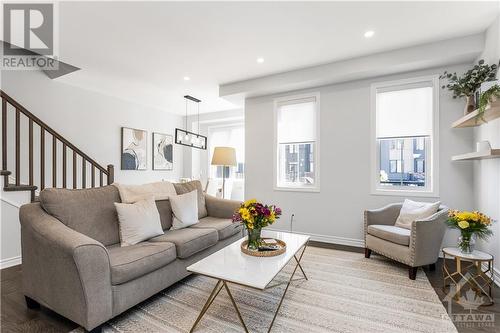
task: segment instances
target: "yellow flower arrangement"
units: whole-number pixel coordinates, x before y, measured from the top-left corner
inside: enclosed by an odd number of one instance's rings
[[[273,223],[278,219],[281,214],[281,209],[273,205],[265,205],[259,202],[255,199],[250,199],[241,204],[241,206],[233,217],[233,222],[240,222],[246,226],[249,230],[262,228]]]
[[[239,209],[233,216],[233,222],[238,222],[244,225],[247,230],[249,235],[248,246],[254,250],[258,248],[260,243],[260,233],[261,229],[274,223],[279,218],[282,213],[281,209],[273,205],[265,205],[259,202],[255,199],[251,199],[242,203]]]
[[[491,218],[477,211],[464,211],[450,210],[448,214],[447,225],[452,228],[459,229],[461,233],[461,237],[458,244],[462,251],[467,252],[471,251],[471,246],[474,242],[473,237],[475,235],[482,239],[486,239],[494,233],[489,228],[492,222]]]

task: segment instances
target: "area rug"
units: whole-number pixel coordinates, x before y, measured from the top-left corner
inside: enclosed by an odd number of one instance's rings
[[[271,332],[378,332],[383,333],[400,332],[457,332],[445,309],[430,284],[424,272],[419,270],[416,281],[409,280],[405,267],[375,254],[369,259],[364,259],[364,254],[312,247],[308,247],[301,263],[310,279],[292,282]],[[185,279],[110,321],[104,327],[104,332],[188,332],[217,281],[206,277],[193,275]],[[250,332],[266,332],[284,289],[285,285],[261,291],[230,284],[231,290]],[[198,325],[195,332],[243,332],[242,327],[225,291],[221,291],[219,295]],[[272,284],[286,281],[294,267],[292,261],[276,278]],[[297,270],[296,277],[300,277],[300,270]]]

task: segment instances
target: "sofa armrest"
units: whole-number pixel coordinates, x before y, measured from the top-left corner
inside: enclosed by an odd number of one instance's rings
[[[414,221],[411,228],[410,246],[412,261],[412,266],[415,267],[434,263],[437,261],[443,238],[446,230],[446,226],[445,222],[448,215],[448,208],[444,208],[439,211],[428,218]]]
[[[75,322],[90,330],[104,322],[112,317],[112,295],[109,256],[105,247],[99,242],[71,229],[42,209],[38,202],[21,206],[20,211],[22,252],[23,286],[25,294]]]
[[[365,234],[367,226],[372,225],[394,225],[399,215],[402,205],[401,203],[394,203],[378,209],[370,210],[365,210],[364,212],[365,230]]]
[[[232,218],[233,214],[238,210],[241,204],[241,201],[222,199],[218,198],[205,194],[205,199],[207,211],[209,216],[221,218]]]

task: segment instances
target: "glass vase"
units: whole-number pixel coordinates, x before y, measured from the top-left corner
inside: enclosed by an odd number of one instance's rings
[[[468,234],[462,234],[458,239],[458,246],[463,254],[470,254],[474,251],[475,241],[474,235]]]
[[[251,230],[248,230],[248,244],[247,248],[253,251],[257,251],[260,245],[261,239],[261,229],[259,228],[255,228]]]

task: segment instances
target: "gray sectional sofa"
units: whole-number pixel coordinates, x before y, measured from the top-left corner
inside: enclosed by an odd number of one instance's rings
[[[41,304],[82,326],[89,331],[99,331],[101,324],[189,275],[186,267],[242,237],[241,227],[233,224],[230,219],[239,206],[239,202],[219,199],[203,194],[199,181],[183,184],[175,184],[177,194],[185,193],[195,188],[199,191],[199,213],[200,221],[197,225],[184,229],[170,231],[172,215],[169,200],[156,201],[165,234],[132,246],[120,247],[117,215],[114,202],[120,202],[119,192],[115,186],[79,190],[57,189],[44,189],[40,195],[40,202],[23,205],[20,210],[22,245],[23,287],[28,307],[37,307]]]

